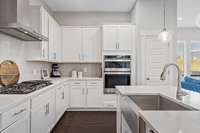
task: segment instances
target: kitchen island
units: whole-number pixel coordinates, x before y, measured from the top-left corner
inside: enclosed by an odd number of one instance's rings
[[[145,126],[146,130],[145,133],[199,133],[200,129],[199,123],[200,123],[200,111],[196,111],[200,109],[200,94],[188,91],[188,95],[183,97],[182,96],[182,100],[177,100],[176,97],[176,89],[175,87],[165,86],[120,86],[116,87],[118,91],[118,106],[117,111],[118,109],[117,118],[117,127],[118,133],[123,133],[122,129],[123,130],[124,130],[122,125],[124,120],[124,116],[121,114],[121,110],[120,106],[124,106],[125,105],[120,105],[120,98],[125,96],[138,95],[160,95],[166,97],[175,102],[189,107],[196,108],[193,110],[144,110],[140,110],[138,114],[140,118],[144,121],[146,125]],[[128,123],[130,128],[135,126],[129,124],[135,124],[133,123]],[[134,133],[134,131],[130,131],[131,132],[129,133]],[[131,116],[133,114],[130,114],[130,118]],[[129,132],[129,131],[125,131],[125,132]]]

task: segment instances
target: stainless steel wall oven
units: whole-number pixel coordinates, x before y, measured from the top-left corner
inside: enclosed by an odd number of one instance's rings
[[[120,85],[130,85],[131,83],[131,56],[129,55],[105,55],[104,58],[104,92],[106,94],[113,94],[117,91],[115,91],[115,86]]]

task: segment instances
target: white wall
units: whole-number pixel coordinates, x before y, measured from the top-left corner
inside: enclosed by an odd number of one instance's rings
[[[97,12],[54,12],[54,15],[57,20],[61,25],[70,26],[83,26],[100,25],[110,23],[116,24],[117,23],[130,23],[130,17],[129,13],[117,13],[107,12],[103,13]]]
[[[14,38],[4,35],[0,33],[0,62],[2,62],[4,60],[12,60],[15,62],[16,62],[19,67],[20,71],[20,81],[28,80],[39,79],[41,78],[39,70],[43,67],[50,68],[50,64],[44,63],[36,63],[26,62],[26,53],[28,52],[30,52],[26,50],[26,47],[25,47],[28,42],[24,42]],[[35,74],[33,74],[33,70],[35,69],[38,72]]]
[[[187,41],[194,40],[200,40],[200,29],[198,28],[178,28],[177,35],[177,40],[183,40]]]
[[[141,67],[142,65],[141,61],[141,57],[145,55],[141,55],[141,50],[140,33],[143,31],[161,31],[163,28],[163,5],[162,0],[138,0],[135,7],[135,11],[132,11],[133,17],[132,21],[136,23],[136,35],[137,55],[137,69],[137,84],[142,84],[142,71]],[[176,43],[176,38],[177,18],[177,1],[175,0],[166,0],[166,25],[169,31],[170,30],[173,34],[173,38],[171,52],[171,62],[175,61],[175,54],[176,48],[174,44]],[[135,13],[135,17],[134,15]]]

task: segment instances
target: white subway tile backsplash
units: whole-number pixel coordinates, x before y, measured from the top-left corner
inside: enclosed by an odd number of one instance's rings
[[[50,69],[50,64],[46,63],[40,63],[26,62],[26,53],[31,51],[27,51],[25,45],[27,45],[29,42],[20,41],[20,40],[10,37],[0,33],[0,62],[2,62],[4,60],[11,60],[15,61],[18,65],[20,70],[20,81],[28,80],[39,79],[40,79],[40,73],[34,74],[33,73],[33,69],[35,69],[38,71],[39,71],[41,67],[45,67]]]

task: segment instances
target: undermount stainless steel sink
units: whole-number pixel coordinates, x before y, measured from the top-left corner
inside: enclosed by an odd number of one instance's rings
[[[127,96],[142,110],[161,110],[165,111],[166,110],[171,111],[169,110],[173,111],[177,111],[175,110],[181,111],[181,110],[185,111],[189,111],[196,110],[196,109],[184,104],[167,97],[165,97],[161,95],[130,95],[132,96]]]
[[[129,126],[133,133],[147,133],[146,130],[146,124],[144,120],[140,117],[140,111],[196,111],[198,110],[194,108],[179,101],[175,99],[169,98],[169,97],[157,94],[154,94],[150,95],[137,95],[121,96],[120,99],[120,109],[122,114]]]

